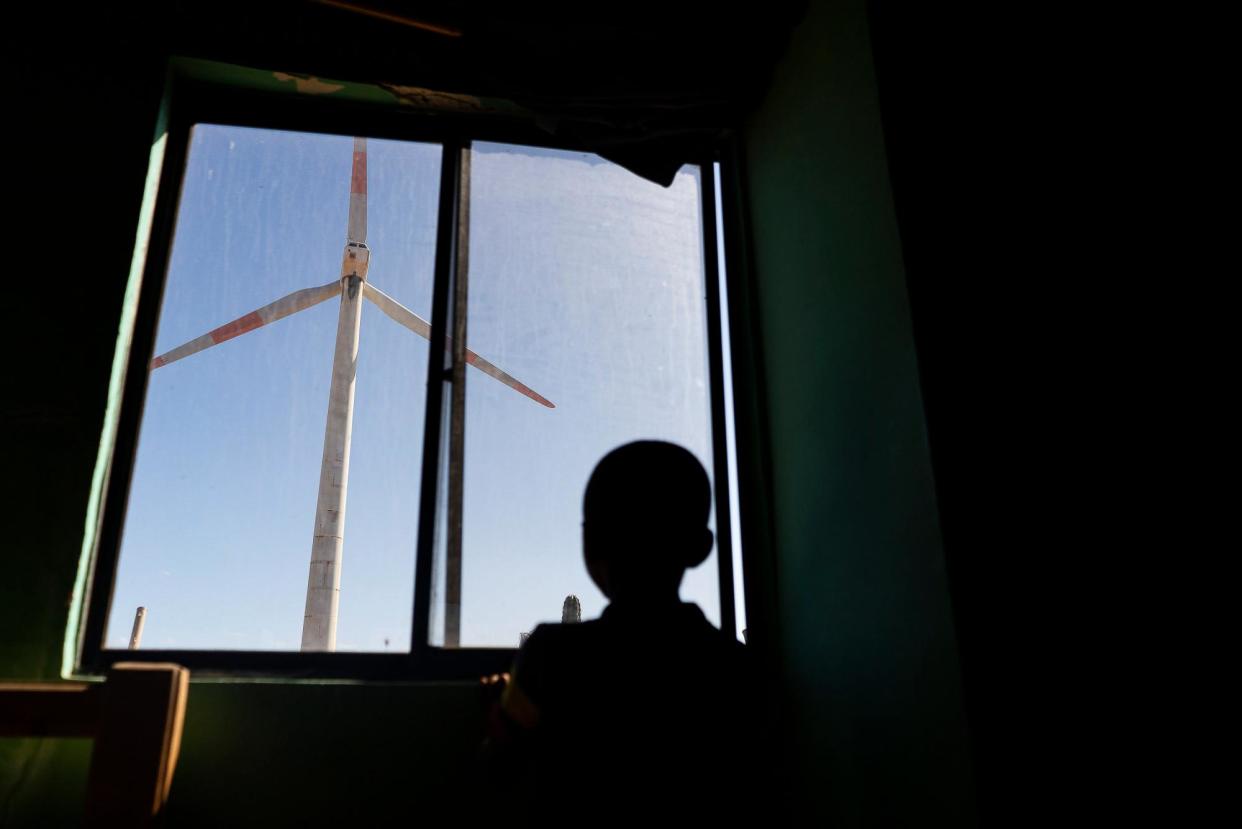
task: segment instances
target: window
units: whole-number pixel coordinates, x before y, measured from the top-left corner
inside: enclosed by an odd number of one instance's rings
[[[348,137],[199,124],[191,136],[138,444],[105,643],[108,648],[126,648],[136,606],[145,607],[144,644],[157,649],[296,650],[304,647],[349,651],[408,650],[421,445],[427,369],[426,342],[378,311],[384,307],[430,318],[441,147],[424,142],[356,141]],[[336,609],[322,587],[308,593],[308,562],[315,556],[315,579],[331,579],[345,550],[356,551]],[[342,256],[362,276],[355,287],[342,270]],[[360,263],[375,249],[374,278]]]
[[[502,385],[467,377],[461,557],[460,644],[513,647],[535,621],[555,621],[566,595],[579,596],[585,617],[597,616],[607,602],[585,574],[580,551],[581,496],[590,470],[608,450],[637,438],[659,438],[685,445],[712,471],[711,420],[699,170],[687,165],[669,188],[660,187],[590,154],[477,142],[470,151],[468,327],[471,347],[495,360],[555,401],[556,409],[534,406]],[[713,623],[721,621],[715,555],[687,575],[682,595],[699,603]],[[433,624],[432,641],[453,641],[452,631]],[[433,622],[453,619],[452,613],[433,613]],[[443,606],[446,590],[435,590],[432,597]]]
[[[596,616],[606,602],[587,578],[580,557],[580,500],[588,473],[605,451],[630,440],[659,437],[687,446],[724,485],[725,414],[719,311],[713,164],[688,164],[668,189],[646,181],[597,156],[476,129],[455,133],[402,122],[224,108],[223,118],[208,95],[170,127],[154,231],[137,311],[114,451],[100,453],[108,477],[97,534],[88,541],[92,574],[77,665],[89,672],[120,658],[173,658],[198,670],[332,676],[467,676],[504,666],[523,634],[540,622],[559,620],[563,599],[579,596],[584,617]],[[718,624],[735,625],[728,485],[716,497],[717,553],[688,576],[682,592]],[[138,607],[145,608],[139,651],[128,651]]]

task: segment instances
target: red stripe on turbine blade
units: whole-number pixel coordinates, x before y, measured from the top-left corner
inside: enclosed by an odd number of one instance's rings
[[[555,408],[555,404],[535,392],[523,384],[519,383],[520,388],[520,392],[544,406],[550,408]]]
[[[356,194],[367,195],[367,155],[365,151],[355,151],[353,154],[353,164],[351,184],[351,194]]]
[[[265,322],[256,311],[211,331],[209,335],[215,345],[241,335],[262,326]]]
[[[548,408],[555,408],[555,405],[528,387],[521,383],[516,381],[516,390],[522,394]]]
[[[157,356],[151,360],[149,368],[151,370],[161,367],[167,363],[162,356]]]
[[[554,404],[525,385],[510,376],[512,383],[504,382],[516,391],[549,408],[556,408]],[[471,365],[475,365],[478,358],[477,354],[467,348],[466,355],[466,362]],[[447,338],[446,348],[451,342],[451,338]],[[491,367],[495,370],[500,370],[493,366]],[[488,374],[496,379],[500,379]]]

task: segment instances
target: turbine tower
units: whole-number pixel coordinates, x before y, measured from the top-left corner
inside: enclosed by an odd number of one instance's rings
[[[154,358],[149,367],[154,370],[338,296],[340,304],[315,517],[301,645],[301,651],[334,651],[337,627],[357,358],[358,354],[362,299],[368,299],[395,322],[430,341],[430,324],[367,281],[370,249],[366,246],[367,220],[367,140],[358,136],[354,142],[346,244],[339,279],[321,287],[301,289]],[[467,347],[465,362],[549,409],[555,405]]]

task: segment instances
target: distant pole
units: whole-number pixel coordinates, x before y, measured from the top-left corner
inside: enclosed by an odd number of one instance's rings
[[[567,596],[563,603],[562,614],[562,623],[581,623],[581,603],[577,596],[571,594]]]
[[[129,645],[129,650],[135,650],[139,649],[145,622],[146,614],[146,608],[141,606],[137,608]]]

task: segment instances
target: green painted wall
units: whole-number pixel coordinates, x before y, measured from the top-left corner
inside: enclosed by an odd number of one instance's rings
[[[897,224],[891,196],[863,1],[813,3],[776,72],[771,91],[745,127],[746,201],[752,232],[753,293],[767,398],[775,578],[790,756],[798,807],[835,825],[969,825],[976,820],[957,656]]]
[[[316,825],[335,819],[343,826],[386,825],[395,815],[415,813],[428,820],[444,813],[448,798],[469,782],[479,734],[477,692],[473,684],[348,686],[344,685],[192,684],[181,752],[168,807],[168,820],[174,826],[280,825]],[[0,748],[0,768],[6,769],[4,812],[0,812],[0,824],[7,826],[78,825],[81,821],[90,742],[81,740],[5,740]]]

